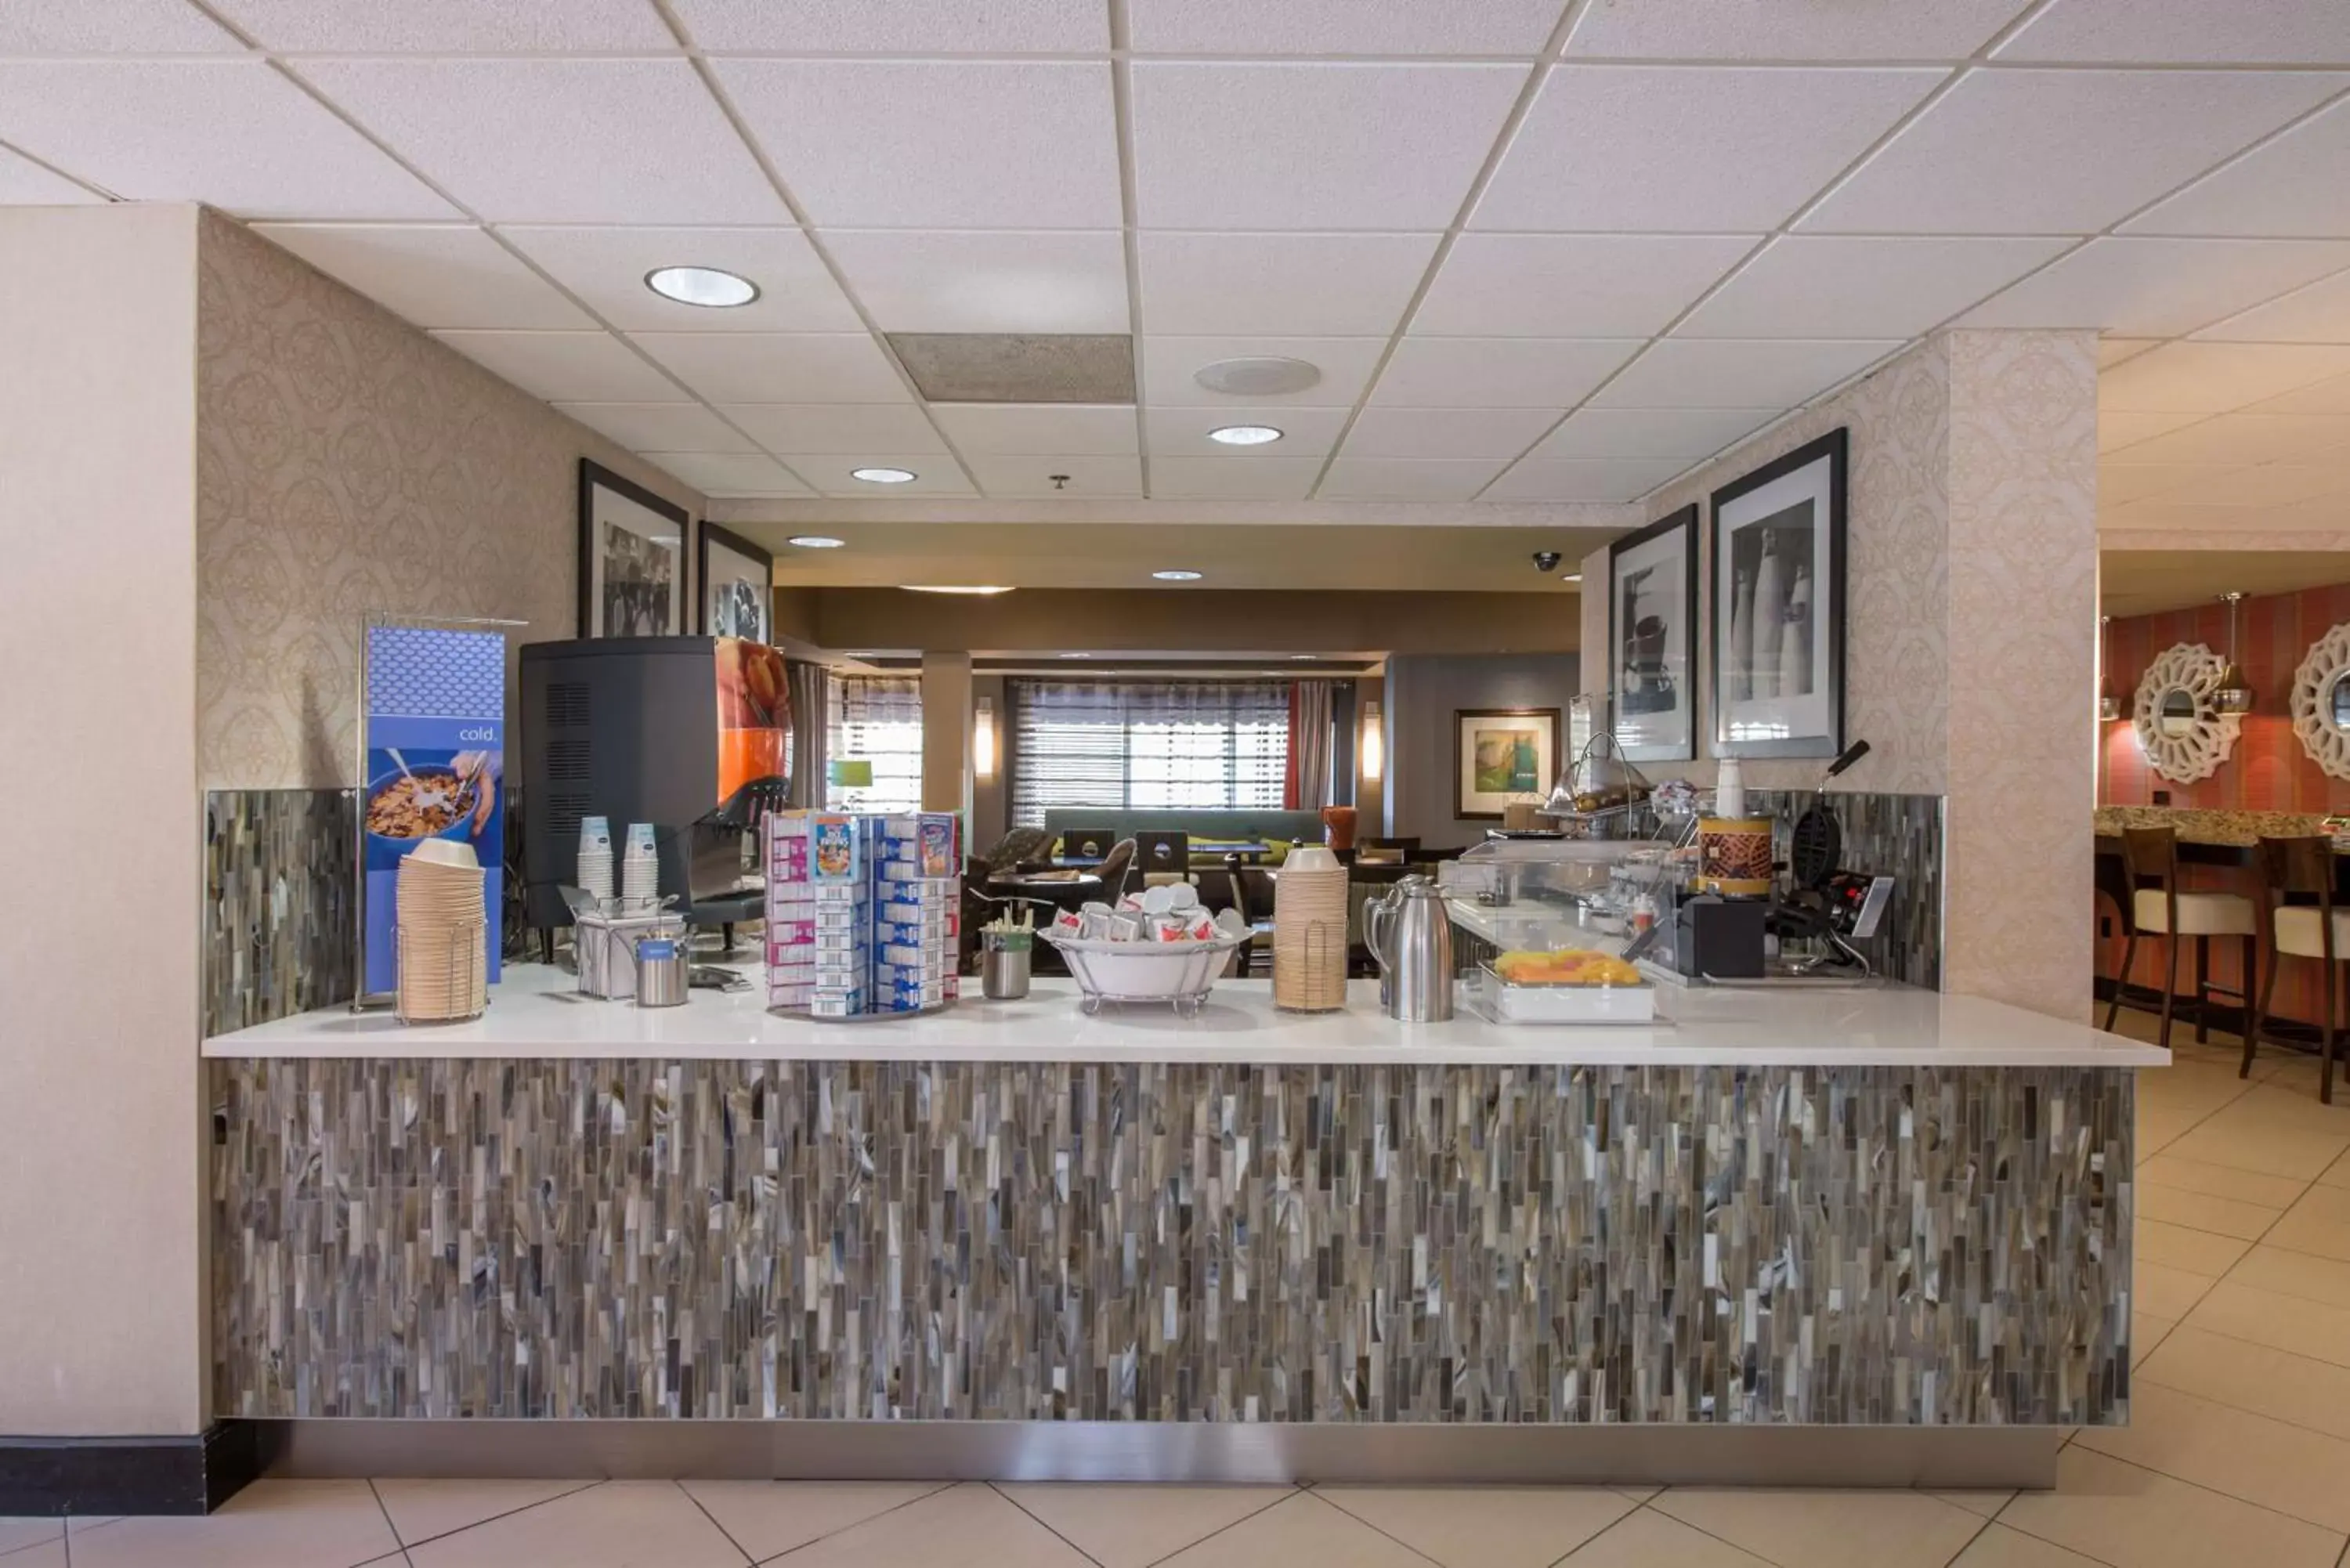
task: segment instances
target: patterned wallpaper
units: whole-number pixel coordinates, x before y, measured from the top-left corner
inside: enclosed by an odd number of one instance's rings
[[[699,512],[702,498],[236,223],[208,211],[200,230],[198,443],[198,722],[201,781],[205,789],[326,788],[353,785],[358,631],[366,612],[526,618],[513,642],[571,637],[576,628],[577,460],[587,455]]]
[[[1938,335],[1848,389],[1663,491],[1644,510],[1658,518],[1842,424],[1851,430],[1847,555],[1846,737],[1870,741],[1872,754],[1838,779],[1837,789],[1947,795],[1945,988],[1996,997],[2063,1016],[2082,1014],[2089,972],[2092,846],[2082,819],[2094,793],[2086,705],[2050,701],[2050,693],[2086,691],[2095,676],[2095,334],[1960,331]],[[1763,760],[1746,765],[1749,784],[1782,789],[1816,786],[1820,763]],[[1586,645],[1605,645],[1605,553],[1586,561]],[[1713,763],[1654,767],[1711,783]]]
[[[2308,755],[2293,732],[2289,700],[2296,671],[2310,648],[2335,625],[2350,620],[2350,583],[2248,599],[2241,606],[2239,658],[2254,693],[2254,710],[2243,717],[2231,757],[2210,778],[2185,784],[2162,778],[2148,766],[2133,725],[2125,720],[2100,725],[2105,768],[2099,799],[2113,805],[2152,805],[2155,791],[2167,791],[2170,806],[2325,814],[2350,810],[2350,782],[2327,775]],[[2201,643],[2224,655],[2228,632],[2226,608],[2215,601],[2205,606],[2147,616],[2116,618],[2107,629],[2106,686],[2119,697],[2126,715],[2144,670],[2157,654],[2177,643]],[[2214,594],[2227,585],[2214,581]]]

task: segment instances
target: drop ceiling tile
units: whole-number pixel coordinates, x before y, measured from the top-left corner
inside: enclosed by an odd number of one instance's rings
[[[1554,235],[1472,234],[1460,235],[1414,317],[1410,329],[1415,335],[1575,337],[1647,337],[1660,331],[1755,247],[1755,235]]]
[[[717,410],[771,452],[854,453],[875,451],[945,455],[947,447],[920,407],[910,403],[723,403]]]
[[[1499,477],[1479,499],[1486,501],[1630,502],[1681,472],[1689,464],[1678,459],[1545,460],[1530,459],[1520,462]]]
[[[1132,7],[1131,47],[1142,52],[1237,55],[1291,55],[1534,54],[1543,48],[1562,11],[1561,0],[1385,0],[1367,5],[1357,0],[1285,0],[1274,5],[1258,0],[1143,0]]]
[[[991,454],[970,456],[966,460],[981,491],[989,496],[1082,500],[1091,497],[1140,497],[1143,492],[1140,459],[1130,453],[1123,455],[1090,454],[1037,455]],[[1054,483],[1054,475],[1063,476],[1064,483]]]
[[[1345,408],[1282,407],[1147,408],[1143,410],[1143,435],[1150,456],[1181,456],[1228,458],[1237,461],[1272,461],[1302,455],[1325,456],[1335,445],[1351,410]],[[1265,425],[1284,431],[1281,440],[1255,447],[1233,447],[1209,439],[1209,431],[1236,425]]]
[[[2057,255],[2073,242],[2062,239],[1939,237],[1928,239],[1798,235],[1779,237],[1674,329],[1677,336],[1695,337],[1817,337],[1834,336],[1905,337],[1922,334]]]
[[[1349,459],[1513,459],[1523,453],[1557,421],[1563,408],[1416,408],[1381,407],[1364,409],[1348,435],[1343,454]]]
[[[1441,238],[1436,234],[1144,234],[1138,236],[1141,329],[1154,335],[1388,336],[1394,332]]]
[[[79,184],[5,148],[0,148],[0,205],[57,205],[98,203],[105,200]]]
[[[1118,228],[1121,218],[1110,71],[1107,62],[724,59],[712,62],[714,71],[795,199],[817,226],[951,228]]]
[[[1801,226],[1808,232],[2087,234],[2107,226],[2350,84],[2350,79],[2316,73],[2061,70],[1997,70],[1970,73],[1852,175]]]
[[[576,51],[674,52],[679,46],[653,6],[639,0],[211,0],[218,13],[271,50],[344,54],[421,52],[432,53],[561,54]]]
[[[806,495],[811,492],[774,459],[763,455],[696,452],[652,452],[638,454],[710,496],[742,495]]]
[[[2122,410],[2101,408],[2098,418],[2098,447],[2100,453],[2122,452],[2152,439],[2207,419],[2203,413]]]
[[[2350,181],[2342,175],[2350,165],[2350,99],[2334,105],[2262,147],[2213,171],[2123,226],[2126,234],[2170,234],[2350,236]]]
[[[2350,480],[2343,466],[2266,463],[2228,471],[2208,472],[2162,494],[2165,504],[2188,505],[2282,507],[2341,493]]]
[[[686,401],[686,395],[616,337],[601,331],[555,331],[440,330],[432,336],[521,389],[546,401],[632,402]]]
[[[2272,397],[2259,404],[2257,412],[2281,414],[2350,414],[2350,375],[2328,378]]]
[[[2102,64],[2201,64],[2350,65],[2350,9],[2333,4],[2210,5],[2202,0],[2054,0],[2054,4],[1994,53],[2000,60]]]
[[[2174,490],[2193,481],[2235,471],[2233,465],[2147,464],[2122,464],[2100,463],[2096,478],[2096,504],[2101,510],[2116,507]]]
[[[68,0],[60,4],[21,3],[0,6],[0,55],[61,55],[244,53],[244,46],[184,0]]]
[[[595,328],[597,323],[483,231],[470,225],[428,225],[258,223],[254,231],[419,327],[525,329]]]
[[[1566,408],[1581,401],[1644,346],[1643,338],[1563,339],[1532,337],[1441,337],[1413,335],[1402,339],[1379,379],[1370,401],[1373,406],[1409,408],[1495,407]]]
[[[1154,499],[1221,499],[1288,501],[1304,501],[1315,481],[1323,465],[1322,457],[1153,456],[1150,462],[1149,493]]]
[[[805,235],[795,228],[564,227],[504,226],[500,234],[612,325],[624,330],[859,332],[864,326]],[[656,268],[681,265],[709,265],[747,278],[760,287],[760,297],[740,307],[713,308],[679,303],[654,293],[643,280]]]
[[[1383,458],[1343,457],[1333,464],[1315,493],[1318,499],[1334,500],[1437,503],[1469,501],[1506,465],[1506,459],[1401,460]]]
[[[699,403],[569,402],[554,404],[556,410],[631,451],[672,453],[755,453],[758,446]]]
[[[2350,372],[2350,347],[2188,342],[2168,343],[2099,375],[2099,407],[2105,410],[2163,412],[2223,412],[2293,391]]]
[[[778,454],[820,493],[829,496],[882,499],[926,495],[972,496],[977,493],[956,462],[950,456],[893,452],[883,450],[845,454]],[[885,483],[854,478],[853,471],[867,468],[895,468],[917,474],[912,481]]]
[[[1970,312],[1960,325],[1994,327],[2096,327],[2134,337],[2179,337],[2350,265],[2350,241],[2108,238],[2093,241]],[[1908,243],[1942,246],[1964,242],[1939,240]]]
[[[1918,70],[1562,66],[1550,73],[1472,215],[1472,228],[1552,231],[1731,231],[1771,229],[1787,220],[1941,80],[1944,71]]]
[[[910,402],[912,397],[887,357],[868,334],[765,334],[648,332],[632,334],[637,343],[712,402],[770,403],[813,402],[877,403]]]
[[[791,216],[689,64],[681,59],[540,58],[483,59],[304,59],[293,67],[442,187],[492,223],[712,224],[789,223]]]
[[[1780,416],[1781,409],[1660,410],[1592,408],[1578,410],[1528,456],[1537,459],[1614,459],[1671,458],[1686,462],[1711,456]]]
[[[2326,278],[2217,323],[2194,335],[2199,340],[2350,344],[2350,273]]]
[[[1243,401],[1271,404],[1311,406],[1350,405],[1357,400],[1388,340],[1388,337],[1249,337],[1154,336],[1142,340],[1144,401],[1152,405],[1212,407]],[[1313,385],[1290,394],[1234,396],[1213,391],[1199,384],[1195,374],[1205,366],[1227,359],[1259,357],[1298,359],[1316,367],[1321,376]]]
[[[709,52],[992,54],[1042,52],[1106,52],[1110,45],[1107,7],[1095,0],[991,0],[986,5],[939,5],[935,0],[672,0],[672,9],[699,47]]]
[[[930,405],[932,416],[959,451],[968,458],[993,456],[1080,455],[1102,457],[1132,456],[1139,450],[1136,410],[1125,405],[939,404]]]
[[[924,231],[828,229],[821,236],[866,311],[882,330],[920,332],[1123,333],[1131,330],[1123,240],[1117,231]]]
[[[0,62],[0,139],[130,201],[203,201],[243,217],[446,220],[462,215],[302,91],[256,58],[183,61]]]
[[[2101,454],[2101,463],[2116,466],[2175,465],[2205,469],[2242,467],[2257,463],[2350,462],[2350,412],[2332,414],[2227,413],[2210,419],[2184,415],[2198,421]],[[2126,416],[2101,414],[2101,426]]]
[[[1645,409],[1793,407],[1816,396],[1903,346],[1900,340],[1828,341],[1791,339],[1675,339],[1655,343],[1592,400],[1596,406]]]
[[[1970,56],[2029,5],[2022,0],[1880,0],[1857,7],[1845,0],[1790,0],[1766,6],[1647,4],[1639,0],[1596,0],[1579,17],[1565,48],[1567,57],[1679,58],[1742,61],[1863,59],[1958,60]]]
[[[2158,345],[2159,339],[2130,338],[2105,336],[2100,337],[2098,348],[2098,360],[2101,369],[2117,365]]]
[[[1451,223],[1528,74],[1526,66],[1350,63],[1302,64],[1140,62],[1131,67],[1138,220],[1145,227],[1207,230],[1440,229]]]

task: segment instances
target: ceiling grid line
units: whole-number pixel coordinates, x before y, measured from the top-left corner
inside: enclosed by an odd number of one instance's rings
[[[1553,58],[1573,31],[1574,24],[1587,0],[1565,0],[1543,49],[1534,59],[1510,109],[1382,348],[1305,493],[1309,499],[1316,499],[1428,295],[1449,259],[1456,243],[1502,162],[1553,67]]]
[[[1113,130],[1117,144],[1121,222],[1120,237],[1134,379],[1134,418],[1139,489],[1145,498],[1151,494],[1151,456],[1146,415],[1146,341],[1140,279],[1138,173],[1135,160],[1130,71],[1120,51],[1131,34],[1126,0],[1105,0],[1112,52],[1111,77]]]
[[[810,248],[838,289],[973,493],[983,493],[975,475],[881,328],[853,287],[841,266],[735,104],[668,0],[650,0],[684,50],[694,72],[781,201]],[[822,486],[807,486],[818,494],[827,493]]]
[[[617,330],[604,316],[517,247],[471,207],[396,151],[372,131],[276,56],[260,48],[255,40],[215,11],[205,0],[186,0],[188,4],[265,60],[270,69],[286,79],[468,221],[450,227],[468,227],[483,234],[594,322],[606,336],[620,342],[630,353],[699,406],[748,441],[754,439],[625,333]],[[798,483],[814,491],[798,473],[777,459],[778,464]]]

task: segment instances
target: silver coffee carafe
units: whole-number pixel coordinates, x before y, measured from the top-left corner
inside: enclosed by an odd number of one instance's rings
[[[1414,875],[1401,877],[1386,898],[1364,905],[1365,940],[1381,968],[1381,1001],[1389,1016],[1407,1023],[1447,1022],[1453,1017],[1454,974],[1450,921],[1441,893],[1429,877]]]

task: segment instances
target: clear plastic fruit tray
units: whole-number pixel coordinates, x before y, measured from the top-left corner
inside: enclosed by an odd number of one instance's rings
[[[1656,1018],[1656,991],[1649,985],[1517,984],[1503,980],[1489,964],[1479,967],[1476,1002],[1479,1011],[1493,1022],[1505,1024],[1650,1024]]]

